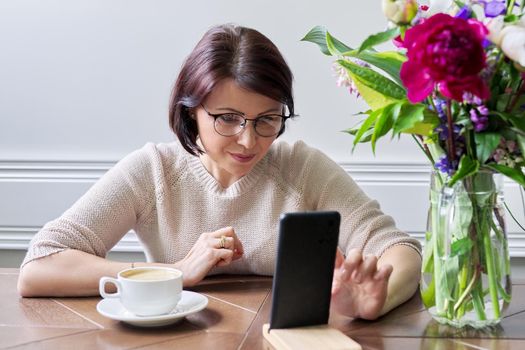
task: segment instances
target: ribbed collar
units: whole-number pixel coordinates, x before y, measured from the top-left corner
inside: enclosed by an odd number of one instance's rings
[[[187,160],[188,170],[195,175],[196,179],[202,186],[206,190],[218,196],[225,197],[234,197],[239,196],[253,188],[264,171],[267,165],[268,158],[268,154],[255,165],[250,172],[228,187],[224,189],[222,186],[208,171],[201,161],[199,157],[194,156],[185,151],[179,143],[179,148]]]

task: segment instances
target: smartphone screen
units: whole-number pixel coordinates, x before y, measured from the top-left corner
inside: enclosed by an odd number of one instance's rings
[[[340,213],[333,211],[325,211],[321,212],[300,212],[283,214],[280,219],[277,259],[273,282],[272,298],[272,307],[270,321],[270,328],[288,328],[324,324],[328,322],[331,294],[331,289],[335,259],[339,233],[340,219]]]

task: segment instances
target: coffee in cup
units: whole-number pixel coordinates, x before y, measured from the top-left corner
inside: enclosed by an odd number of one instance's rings
[[[99,289],[100,295],[104,298],[118,298],[126,310],[138,316],[152,316],[166,314],[172,311],[180,300],[182,292],[182,272],[176,269],[167,267],[137,267],[124,270],[119,272],[116,279],[111,277],[101,277],[99,284]],[[114,284],[117,290],[115,293],[106,293],[105,286],[109,283]]]
[[[181,273],[173,271],[164,269],[152,268],[134,268],[136,269],[127,270],[122,273],[122,277],[133,280],[153,281],[158,280],[165,280],[177,277]]]

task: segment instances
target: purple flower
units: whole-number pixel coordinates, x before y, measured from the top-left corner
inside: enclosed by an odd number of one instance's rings
[[[446,117],[445,110],[444,110],[446,107],[446,101],[437,97],[433,97],[435,108],[436,106],[436,111],[438,115],[438,116],[442,121],[446,121]]]
[[[442,121],[443,123],[437,126],[434,130],[435,133],[438,133],[439,137],[439,139],[443,141],[448,139],[449,138],[449,134],[448,129],[446,118]],[[453,133],[453,137],[456,142],[461,139],[460,133],[461,133],[462,128],[461,126],[457,124],[453,124],[453,130],[452,128]]]
[[[455,16],[456,18],[469,19],[471,16],[472,12],[469,6],[468,5],[464,5]]]
[[[437,126],[433,131],[439,135],[439,139],[443,141],[447,139],[448,137],[448,127],[444,124]]]
[[[478,0],[478,4],[479,2],[484,8],[486,18],[487,17],[496,17],[505,13],[506,11],[506,0]]]
[[[444,155],[440,157],[440,159],[434,165],[436,169],[443,173],[445,173],[449,175],[452,175],[457,168],[458,164],[457,160],[452,162],[446,157],[448,156]]]
[[[501,163],[504,158],[506,154],[505,150],[500,148],[499,148],[495,150],[492,156],[497,163]]]
[[[497,149],[493,152],[492,157],[496,163],[510,167],[514,167],[518,164],[522,164],[524,160],[520,149],[514,140],[507,140],[502,137],[499,144]]]
[[[482,115],[485,116],[486,116],[490,113],[489,112],[488,108],[484,105],[481,105],[477,107],[478,112]]]
[[[463,102],[476,105],[480,105],[484,102],[480,98],[475,95],[471,94],[472,93],[465,92],[463,95]]]
[[[479,106],[478,108],[472,108],[470,111],[470,120],[472,121],[474,128],[475,131],[478,132],[485,130],[488,126],[488,116],[487,118],[488,111],[486,107],[482,105],[482,109],[483,113],[479,110]]]

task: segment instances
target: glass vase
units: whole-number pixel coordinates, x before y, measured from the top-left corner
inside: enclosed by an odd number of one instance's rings
[[[441,173],[433,172],[431,176],[430,205],[423,256],[422,279],[420,286],[421,297],[426,308],[437,322],[457,327],[470,326],[477,328],[495,325],[499,323],[511,297],[510,260],[504,218],[503,195],[503,179],[501,175],[486,171],[481,171],[455,183],[452,187],[446,186],[447,179]]]

